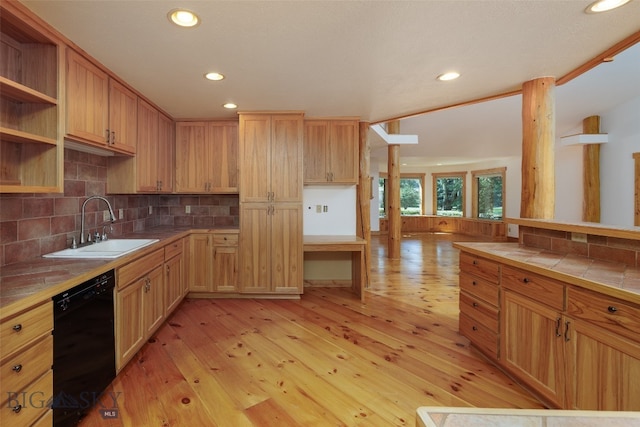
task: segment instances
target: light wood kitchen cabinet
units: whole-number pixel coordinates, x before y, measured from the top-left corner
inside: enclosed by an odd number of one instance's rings
[[[135,193],[169,193],[173,192],[174,130],[173,121],[167,117],[149,103],[140,98],[138,99],[137,150],[135,157],[123,156],[114,156],[108,158],[107,183],[107,192],[120,194]]]
[[[182,240],[179,240],[165,246],[165,262],[164,266],[165,270],[165,296],[164,300],[165,304],[165,316],[168,316],[178,305],[182,300],[184,296],[184,270],[183,245]]]
[[[324,120],[308,119],[303,122],[305,127],[304,148],[304,184],[357,184],[359,173],[359,124],[357,119],[338,119]]]
[[[64,54],[64,45],[32,19],[28,10],[18,2],[1,2],[0,7],[0,85],[0,130],[0,193],[46,193],[63,192],[63,141],[60,133],[62,110],[59,101],[62,91],[61,79],[63,74]]]
[[[213,289],[216,292],[230,292],[234,293],[238,291],[238,234],[221,234],[213,234],[213,266],[214,274],[212,275]]]
[[[193,293],[236,293],[238,281],[238,233],[206,233],[204,234],[191,234],[190,239],[189,262],[189,291]]]
[[[0,425],[29,425],[44,416],[49,409],[46,404],[51,398],[53,394],[52,369],[53,359],[53,341],[51,333],[53,326],[53,303],[49,301],[9,318],[3,319],[0,328],[0,393]],[[37,392],[37,402],[42,402],[41,405],[29,400],[29,396],[35,396]]]
[[[165,309],[164,302],[164,247],[129,263],[117,269],[117,283],[115,315],[116,368],[117,372],[124,367],[144,343],[145,339],[149,337],[161,323],[164,318]]]
[[[303,254],[302,205],[294,203],[277,203],[273,204],[263,203],[243,203],[240,210],[240,291],[246,293],[302,294],[303,288]]]
[[[460,312],[459,327],[460,333],[469,339],[475,346],[492,359],[499,359],[499,293],[500,267],[496,262],[462,252],[460,256],[460,268],[459,283],[460,291],[459,302]]]
[[[240,114],[240,203],[247,202],[287,202],[302,202],[303,180],[303,117],[301,113],[283,114],[271,114],[253,113],[251,114]]]
[[[137,95],[120,83],[110,77],[108,73],[75,51],[67,49],[67,120],[66,133],[68,138],[86,144],[92,145],[119,153],[128,154],[135,154],[136,150],[137,126]]]
[[[593,292],[569,287],[568,296],[569,333],[567,337],[567,381],[570,386],[567,391],[568,397],[568,409],[640,411],[640,335],[637,330],[640,326],[640,306],[622,301]]]
[[[178,122],[176,126],[175,159],[176,157],[175,191],[179,193],[238,193],[238,123],[231,121],[213,121],[211,122]]]

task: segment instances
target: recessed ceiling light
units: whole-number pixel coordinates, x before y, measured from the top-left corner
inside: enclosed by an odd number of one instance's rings
[[[216,72],[210,72],[205,74],[205,78],[209,80],[215,81],[219,81],[223,79],[224,79],[224,75],[221,74]]]
[[[171,22],[179,26],[184,27],[194,27],[199,25],[200,21],[198,17],[195,13],[185,9],[173,9],[167,15]]]
[[[229,109],[233,109],[237,108],[237,105],[233,103],[226,103],[222,106],[225,108]]]
[[[449,72],[439,75],[437,78],[438,80],[443,81],[448,81],[456,79],[461,76],[460,75],[460,74],[454,71],[450,72]]]
[[[591,13],[596,13],[608,11],[620,7],[632,0],[598,0],[593,3],[586,8],[584,12]]]

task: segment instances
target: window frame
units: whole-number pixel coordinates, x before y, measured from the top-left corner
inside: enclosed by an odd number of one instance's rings
[[[500,168],[495,168],[471,171],[472,181],[472,212],[473,218],[491,221],[503,221],[506,213],[506,167],[498,167]],[[479,218],[478,182],[478,178],[485,176],[501,176],[502,180],[502,218],[498,219],[483,218]]]
[[[411,172],[407,173],[400,173],[400,179],[419,179],[421,187],[421,205],[420,207],[421,211],[421,215],[403,215],[401,211],[401,216],[418,216],[426,214],[425,197],[426,173],[414,173]],[[379,175],[379,179],[383,179],[385,182],[384,213],[384,217],[380,216],[378,217],[384,218],[388,218],[388,200],[386,196],[387,192],[386,185],[388,181],[388,172],[380,172]]]
[[[432,173],[432,215],[446,217],[442,215],[438,215],[437,202],[437,180],[441,178],[460,178],[462,182],[461,194],[462,200],[462,214],[460,217],[466,217],[466,183],[467,171],[460,171],[458,172],[442,172]]]

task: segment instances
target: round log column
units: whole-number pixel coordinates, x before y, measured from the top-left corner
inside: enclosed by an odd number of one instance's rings
[[[588,144],[583,147],[583,202],[582,221],[600,223],[601,208],[600,187],[600,144]],[[583,134],[600,134],[600,116],[591,116],[583,119]]]
[[[555,174],[554,155],[555,133],[555,77],[544,77],[523,83],[522,125],[523,129],[522,154],[522,171],[521,218],[552,219],[554,215],[555,203]]]
[[[399,259],[401,251],[401,222],[400,199],[400,145],[393,144],[388,146],[387,192],[387,202],[388,209],[387,213],[388,223],[388,258],[393,259]],[[400,127],[399,120],[388,122],[387,134],[400,134]]]
[[[357,235],[366,240],[364,259],[365,265],[364,270],[366,276],[361,278],[364,288],[369,288],[369,272],[371,264],[371,201],[371,194],[373,190],[373,186],[372,179],[370,175],[370,145],[368,136],[370,123],[364,122],[359,122],[359,179],[357,193],[357,206],[359,214],[357,216]]]

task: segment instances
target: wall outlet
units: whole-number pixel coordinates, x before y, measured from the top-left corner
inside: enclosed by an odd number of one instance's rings
[[[119,209],[118,214],[118,219],[122,220],[124,217],[123,209],[121,209],[123,208]]]
[[[153,212],[153,208],[154,207],[150,206],[148,208],[148,213],[150,216]]]
[[[327,211],[328,213],[328,205],[324,205],[322,211],[326,213]]]
[[[111,219],[111,218],[110,214],[108,210],[104,210],[106,211],[103,211],[103,221],[106,222],[110,221]]]
[[[186,214],[190,214],[191,213],[191,209],[190,205],[186,205],[185,208],[185,212]]]
[[[577,242],[583,243],[587,243],[587,235],[586,233],[582,233],[572,232],[571,235],[571,240]]]
[[[316,213],[322,213],[322,205],[316,205]]]

